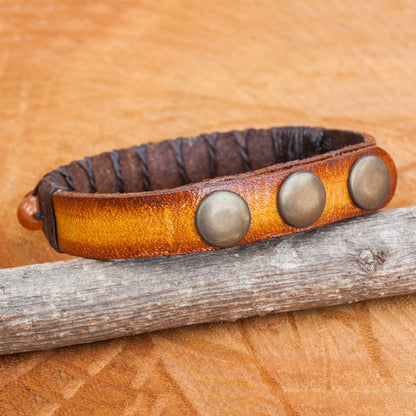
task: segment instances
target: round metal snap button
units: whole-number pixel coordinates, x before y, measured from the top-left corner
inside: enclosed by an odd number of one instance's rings
[[[277,200],[278,209],[279,213],[285,222],[290,225],[301,228],[310,226],[318,220],[323,213],[326,203],[326,193],[325,188],[321,180],[313,173],[305,171],[301,171],[293,174],[286,178],[279,190]]]
[[[196,227],[201,237],[210,245],[222,248],[229,247],[235,245],[243,239],[249,229],[251,220],[249,207],[242,197],[235,193],[230,191],[224,191],[215,191],[204,198],[199,205],[196,214]]]
[[[389,194],[391,186],[391,176],[388,168],[386,164],[380,157],[373,155],[366,155],[357,160],[353,165],[349,174],[348,185],[350,195],[355,204],[359,207],[366,210],[371,210],[379,208],[386,200]]]

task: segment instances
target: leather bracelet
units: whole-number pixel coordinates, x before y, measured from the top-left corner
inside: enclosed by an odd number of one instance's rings
[[[103,259],[129,258],[202,252],[249,243],[307,230],[383,208],[392,198],[396,187],[397,177],[395,165],[388,153],[375,145],[375,140],[369,135],[346,131],[304,127],[281,127],[207,134],[127,148],[72,162],[45,175],[39,182],[34,191],[24,198],[18,209],[18,217],[23,226],[30,229],[42,228],[51,245],[58,251],[84,257]]]

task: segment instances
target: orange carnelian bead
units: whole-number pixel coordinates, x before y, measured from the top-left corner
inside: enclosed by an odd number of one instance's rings
[[[42,229],[42,224],[41,220],[36,218],[39,214],[39,206],[38,197],[34,196],[32,192],[29,192],[24,198],[21,202],[19,206],[17,211],[17,215],[18,219],[22,226],[30,230],[37,230]]]

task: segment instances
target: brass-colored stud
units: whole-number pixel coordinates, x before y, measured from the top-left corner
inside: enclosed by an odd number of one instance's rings
[[[301,228],[310,226],[318,220],[324,211],[326,203],[326,192],[323,184],[319,177],[312,173],[305,171],[301,171],[293,174],[286,178],[279,190],[277,200],[278,209],[279,213],[285,222],[292,226]]]
[[[235,245],[243,239],[249,229],[251,219],[249,207],[242,197],[235,193],[230,191],[220,190],[222,191],[215,191],[204,198],[199,205],[195,216],[197,230],[202,238],[210,245],[222,248],[229,247]]]
[[[371,210],[379,208],[386,200],[389,194],[391,186],[391,176],[388,168],[386,164],[380,157],[373,155],[366,155],[357,160],[352,167],[349,175],[348,184],[349,192],[352,199],[357,206],[365,210]]]

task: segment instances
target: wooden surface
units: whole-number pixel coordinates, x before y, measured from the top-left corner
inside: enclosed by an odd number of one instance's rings
[[[42,235],[22,230],[15,220],[16,205],[44,172],[73,159],[139,143],[207,131],[289,124],[319,125],[360,130],[373,134],[395,159],[399,174],[397,195],[390,207],[414,205],[416,198],[416,71],[416,8],[413,1],[326,2],[321,0],[242,2],[164,0],[159,2],[100,1],[4,1],[0,2],[0,202],[0,267],[9,267],[70,258],[53,252]],[[5,356],[0,359],[0,415],[352,415],[413,415],[416,404],[416,296],[407,296],[343,306],[252,318],[232,323],[203,325],[46,352]]]
[[[304,309],[354,303],[358,301],[416,293],[416,206],[384,211],[337,223],[315,230],[264,242],[211,253],[122,261],[98,261],[82,259],[39,264],[0,270],[1,303],[0,316],[0,354],[42,350],[185,326],[193,324],[229,321],[276,312],[290,312]]]

